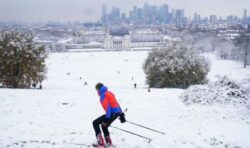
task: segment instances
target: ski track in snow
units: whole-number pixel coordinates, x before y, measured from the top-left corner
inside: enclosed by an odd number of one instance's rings
[[[51,53],[46,62],[48,69],[47,79],[43,84],[43,90],[33,89],[0,89],[0,148],[10,147],[11,148],[32,148],[36,147],[43,148],[74,148],[85,147],[95,141],[94,132],[92,126],[92,121],[96,118],[104,113],[99,102],[94,86],[98,82],[102,82],[107,85],[110,90],[114,92],[119,102],[123,109],[128,108],[126,115],[127,120],[153,128],[167,134],[163,135],[126,123],[122,124],[118,120],[113,123],[114,126],[146,136],[153,139],[150,143],[146,140],[115,129],[109,128],[113,142],[117,148],[205,148],[209,147],[224,148],[230,148],[237,147],[246,148],[250,147],[250,111],[244,108],[240,108],[229,106],[203,106],[199,105],[185,106],[178,97],[186,90],[179,89],[151,89],[150,94],[145,83],[145,76],[142,69],[142,64],[147,56],[147,52],[135,52],[125,51],[127,52],[59,53]],[[250,75],[250,68],[243,69],[242,64],[230,61],[217,59],[214,55],[209,54],[205,56],[211,59],[212,67],[211,71],[208,76],[209,80],[213,81],[217,75],[225,75],[246,85],[246,81]],[[82,143],[88,145],[75,145],[70,143]],[[137,89],[132,85],[137,82]],[[83,84],[87,81],[87,85]]]

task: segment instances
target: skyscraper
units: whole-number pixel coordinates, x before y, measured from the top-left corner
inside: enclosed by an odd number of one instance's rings
[[[106,24],[107,22],[107,7],[108,6],[104,5],[102,7],[102,18],[101,19],[102,23]]]
[[[157,6],[153,5],[151,5],[150,8],[150,24],[155,24],[157,21],[158,15],[158,11]]]
[[[137,22],[138,15],[137,10],[137,6],[133,6],[133,11],[131,12],[131,16],[130,17],[132,21],[133,22]]]
[[[243,15],[242,22],[243,24],[247,24],[248,23],[247,18],[247,11],[248,10],[244,9],[244,14]]]
[[[109,16],[109,21],[111,21],[111,23],[119,23],[121,18],[120,12],[120,8],[114,7],[112,7],[112,10]]]
[[[216,24],[217,22],[217,16],[215,15],[210,15],[210,23],[212,24]]]
[[[142,12],[143,10],[143,20],[145,23],[149,23],[150,19],[150,8],[149,4],[145,3],[144,4]]]
[[[164,24],[169,23],[169,18],[168,5],[165,4],[163,5],[159,8],[160,20],[163,24],[164,22]]]
[[[193,23],[196,24],[200,24],[201,22],[201,16],[199,14],[195,13],[194,14]]]
[[[243,19],[244,21],[247,17],[247,10],[245,8],[244,11]]]
[[[137,21],[141,21],[143,18],[143,9],[142,8],[138,8],[137,11],[137,16],[136,14],[137,18]]]
[[[179,25],[184,23],[184,10],[182,9],[177,9],[175,12],[175,22],[178,26]]]
[[[229,15],[228,17],[227,15],[227,22],[228,24],[232,24],[233,22],[233,15]]]
[[[121,22],[126,22],[127,20],[126,15],[127,14],[123,13],[121,15]]]

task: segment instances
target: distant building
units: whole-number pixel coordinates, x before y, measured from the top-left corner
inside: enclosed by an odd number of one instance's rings
[[[104,48],[107,49],[122,50],[129,49],[130,47],[130,37],[126,35],[127,36],[120,37],[122,36],[117,36],[111,37],[113,36],[107,36],[109,37],[105,38],[104,44]]]
[[[40,46],[40,45],[44,46],[46,51],[50,52],[65,51],[66,49],[66,45],[72,43],[72,38],[62,39],[56,41],[50,40],[46,40],[35,38],[34,40],[35,44]]]
[[[133,23],[137,22],[137,7],[135,6],[133,6],[133,10],[131,11],[130,12],[129,17],[131,22]]]
[[[156,47],[158,47],[160,42],[131,42],[130,45],[130,49],[135,50],[146,50],[144,49],[150,50]]]
[[[200,24],[201,22],[201,16],[199,14],[195,13],[194,14],[193,23],[196,24]]]
[[[227,17],[227,23],[230,24],[234,23],[234,16],[232,15],[228,16]]]
[[[169,11],[168,5],[165,4],[163,5],[159,8],[159,12],[160,16],[159,15],[160,19],[160,22],[164,24],[166,24],[170,22],[169,14],[168,10]]]
[[[212,24],[216,24],[217,22],[217,16],[215,15],[210,15],[210,20],[208,21]]]
[[[108,36],[108,33],[104,31],[80,31],[82,32],[78,32],[77,35],[73,38],[73,42],[77,44],[85,44],[89,43],[94,42],[104,43],[104,39]]]
[[[34,38],[34,40],[35,44],[40,46],[40,45],[45,47],[45,50],[48,51],[52,51],[56,48],[53,46],[57,43],[55,41],[47,40],[40,39]]]
[[[246,22],[248,25],[249,27],[250,23],[250,17],[247,17]]]
[[[226,22],[229,24],[236,24],[241,22],[240,18],[236,17],[238,16],[228,15],[230,16],[227,16]]]
[[[125,13],[122,13],[121,18],[121,22],[124,22],[122,23],[127,22],[127,18]]]
[[[175,22],[176,26],[177,25],[185,24],[187,20],[186,19],[184,16],[184,10],[182,9],[178,9],[174,11],[173,10],[174,16],[174,18],[173,18]]]
[[[244,9],[244,15],[243,13],[242,23],[245,24],[249,23],[247,19],[248,19],[247,16],[247,11],[248,10]]]
[[[112,36],[122,36],[129,35],[129,27],[120,25],[114,25],[110,27],[109,28],[109,34]]]
[[[144,30],[146,29],[142,30],[135,30],[130,32],[131,41],[134,42],[160,42],[162,38],[161,33],[158,31],[153,31],[149,29]]]
[[[108,23],[111,24],[119,24],[121,20],[120,8],[114,7],[112,7],[112,11],[111,12],[108,16]]]
[[[104,46],[105,49],[122,50],[130,50],[128,49],[135,50],[150,50],[155,47],[157,47],[161,45],[160,43],[163,41],[163,37],[161,33],[158,31],[153,31],[149,29],[142,29],[140,30],[135,30],[130,32],[129,35],[119,36],[113,36],[111,35],[105,39]]]
[[[243,19],[244,21],[247,17],[247,10],[245,8],[244,11]]]
[[[144,10],[142,10],[143,12],[143,19],[144,23],[150,23],[150,16],[151,14],[150,9],[150,5],[146,3],[144,3],[144,5],[142,9]]]
[[[103,48],[103,43],[95,42],[89,42],[91,43],[83,44],[66,44],[65,47],[67,50],[70,49],[96,49]]]
[[[106,24],[107,22],[107,7],[108,6],[104,5],[102,7],[102,15],[101,19],[102,23]]]

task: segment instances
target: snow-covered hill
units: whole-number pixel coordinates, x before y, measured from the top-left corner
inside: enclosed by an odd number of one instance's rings
[[[121,148],[199,148],[215,147],[218,148],[228,148],[239,147],[246,148],[250,147],[250,111],[244,108],[218,105],[204,106],[198,105],[186,106],[179,97],[186,90],[178,89],[152,89],[149,93],[145,83],[145,76],[142,69],[142,65],[148,53],[143,51],[137,52],[125,51],[127,52],[99,52],[77,53],[51,53],[47,61],[48,71],[48,78],[43,84],[43,90],[33,89],[28,90],[16,89],[0,89],[0,148],[3,147],[19,148],[23,147],[28,148],[40,147],[45,148],[75,148],[87,146],[68,144],[69,143],[78,143],[89,144],[95,141],[94,132],[92,126],[92,122],[95,118],[104,113],[100,105],[94,86],[98,82],[102,82],[108,86],[110,90],[115,93],[123,109],[128,108],[126,115],[127,120],[159,130],[166,133],[165,135],[158,134],[127,123],[121,124],[118,120],[113,123],[114,126],[146,136],[153,139],[150,143],[146,140],[110,127],[111,136],[116,147]],[[211,59],[212,65],[211,71],[208,76],[209,80],[214,81],[217,75],[225,75],[241,84],[248,86],[247,80],[250,78],[250,68],[243,69],[241,64],[230,61],[222,61],[211,55],[205,55]],[[134,83],[137,83],[138,88],[134,89]]]

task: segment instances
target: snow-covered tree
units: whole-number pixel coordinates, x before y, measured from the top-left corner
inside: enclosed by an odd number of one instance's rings
[[[44,80],[46,71],[45,63],[46,53],[44,47],[37,47],[33,42],[32,36],[19,33],[15,32],[5,33],[2,40],[0,42],[0,81],[3,87],[16,88],[30,88],[32,84],[36,84],[40,83]]]
[[[185,45],[179,44],[174,44],[161,48],[155,49],[151,52],[149,54],[143,66],[146,77],[147,82],[150,87],[154,87],[159,88],[165,87],[186,88],[193,84],[200,84],[206,82],[206,76],[210,68],[209,63],[205,58],[201,57],[192,49]]]

